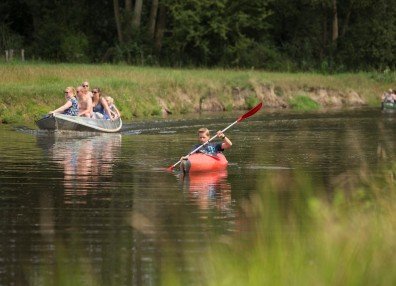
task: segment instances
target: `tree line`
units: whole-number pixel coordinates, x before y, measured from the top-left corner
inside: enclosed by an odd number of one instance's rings
[[[186,67],[252,68],[283,71],[322,71],[326,72],[394,69],[396,53],[396,0],[61,0],[3,0],[0,5],[0,47],[3,51],[7,49],[25,49],[27,58],[58,62],[107,63],[125,62],[129,64]]]

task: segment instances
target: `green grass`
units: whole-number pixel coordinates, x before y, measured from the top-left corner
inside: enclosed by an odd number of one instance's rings
[[[290,106],[294,109],[303,111],[316,110],[320,108],[320,104],[315,101],[306,95],[298,95],[296,96],[291,98],[289,101]]]
[[[396,205],[395,186],[396,164],[375,174],[369,174],[362,170],[358,170],[360,181],[354,183],[350,191],[337,186],[331,199],[324,190],[313,189],[310,179],[298,172],[287,178],[263,178],[260,193],[251,197],[246,203],[247,217],[257,218],[247,234],[240,233],[225,241],[233,241],[229,243],[213,243],[201,266],[205,274],[203,285],[381,285],[395,285],[396,275],[393,270],[396,266],[396,259],[394,255],[396,231]],[[280,191],[286,184],[293,193],[293,199],[285,203],[285,194]],[[245,235],[251,239],[240,239]],[[322,192],[323,196],[317,196]]]
[[[276,107],[292,100],[295,95],[304,94],[308,98],[312,98],[318,90],[326,90],[336,94],[344,95],[352,91],[356,92],[369,104],[379,106],[379,98],[383,91],[391,87],[388,80],[383,80],[384,76],[366,73],[326,75],[307,73],[271,73],[262,71],[244,70],[200,69],[176,69],[103,64],[99,65],[30,63],[13,63],[9,64],[1,63],[0,68],[0,122],[30,122],[42,114],[63,104],[64,99],[62,91],[66,86],[77,86],[83,81],[88,80],[92,87],[101,87],[104,92],[114,97],[126,121],[137,117],[160,117],[164,106],[175,114],[185,114],[199,110],[202,99],[209,100],[215,100],[221,104],[223,110],[247,109],[261,100],[270,105]],[[297,104],[296,109],[301,105]]]

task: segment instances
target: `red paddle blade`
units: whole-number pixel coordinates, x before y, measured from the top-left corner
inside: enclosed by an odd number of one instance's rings
[[[170,166],[166,169],[168,171],[172,171],[180,162],[181,164],[181,160],[180,160],[174,164]]]
[[[243,115],[238,118],[237,122],[239,122],[253,115],[257,112],[262,108],[263,104],[261,101],[260,103]]]

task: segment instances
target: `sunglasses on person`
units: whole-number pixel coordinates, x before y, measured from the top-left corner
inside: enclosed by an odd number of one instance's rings
[[[82,87],[88,87],[90,85],[82,85]]]

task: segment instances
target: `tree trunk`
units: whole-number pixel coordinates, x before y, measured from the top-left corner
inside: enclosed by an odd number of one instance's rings
[[[156,22],[157,17],[159,0],[152,0],[152,2],[149,19],[148,28],[148,33],[150,38],[153,39],[154,37]]]
[[[351,14],[352,13],[353,5],[353,1],[350,1],[350,2],[346,15],[342,29],[341,35],[343,38],[348,28]]]
[[[123,25],[124,23],[123,30],[124,28],[125,41],[127,42],[131,41],[132,37],[133,37],[132,32],[133,25],[132,22],[133,17],[132,0],[125,0],[125,6],[124,21]]]
[[[136,0],[135,3],[134,11],[133,15],[132,24],[134,28],[138,30],[140,27],[141,21],[141,17],[143,2],[143,0]]]
[[[132,0],[125,0],[125,9],[127,13],[132,12]]]
[[[158,55],[159,52],[160,53],[162,46],[163,35],[164,35],[166,24],[166,8],[164,5],[160,5],[159,10],[158,22],[157,25],[155,35],[155,49]]]
[[[122,27],[121,23],[121,19],[119,5],[119,1],[117,0],[113,0],[114,13],[115,17],[117,32],[119,42],[122,43],[124,42],[123,37]]]
[[[337,6],[337,0],[334,0],[332,1],[333,5],[333,13],[332,30],[332,40],[333,44],[336,43],[337,40],[339,35],[338,32],[338,23]]]
[[[322,31],[322,46],[320,52],[320,57],[322,60],[325,56],[325,53],[327,48],[328,42],[328,9],[327,9],[324,4],[322,7],[323,14]]]

